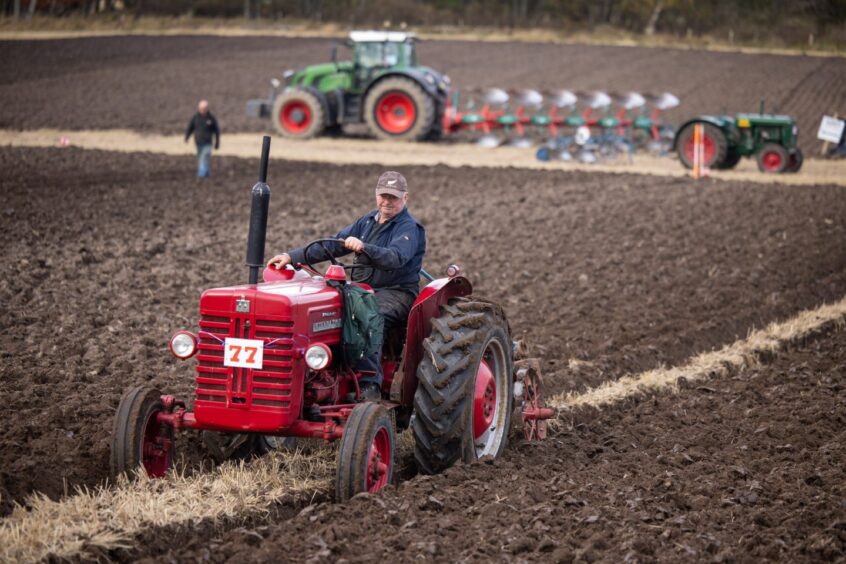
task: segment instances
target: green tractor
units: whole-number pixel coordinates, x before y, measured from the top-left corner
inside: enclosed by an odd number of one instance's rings
[[[247,105],[247,114],[255,117],[270,118],[277,132],[287,138],[308,139],[329,131],[336,131],[346,124],[366,123],[370,131],[378,138],[400,140],[419,140],[439,137],[442,131],[442,117],[450,85],[449,77],[429,68],[417,64],[414,35],[400,32],[353,31],[346,45],[352,49],[353,61],[337,61],[337,47],[332,50],[332,62],[310,66],[298,71],[285,71],[285,85],[277,79],[271,80],[272,88],[268,99],[250,100]]]
[[[702,165],[711,169],[730,169],[737,165],[741,157],[755,155],[759,170],[769,173],[798,172],[803,162],[803,156],[797,145],[798,127],[792,117],[783,115],[764,114],[762,103],[761,113],[739,114],[735,117],[726,115],[716,116],[699,116],[685,122],[678,130],[673,143],[673,147],[683,165],[690,169],[694,166],[694,129],[696,124],[702,124]]]

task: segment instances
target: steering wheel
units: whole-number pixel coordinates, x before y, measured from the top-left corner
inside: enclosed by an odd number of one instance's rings
[[[338,244],[343,244],[344,239],[326,238],[320,238],[307,243],[304,249],[304,255],[303,264],[319,274],[324,275],[309,261],[309,251],[314,246],[320,247],[331,264],[341,266],[346,270],[365,269],[369,269],[369,273],[362,281],[372,279],[373,271],[380,268],[371,264],[364,265],[362,264],[345,264],[341,263],[334,258],[325,244],[329,243]],[[364,255],[368,260],[372,262],[372,257],[366,250],[362,250],[360,254]]]

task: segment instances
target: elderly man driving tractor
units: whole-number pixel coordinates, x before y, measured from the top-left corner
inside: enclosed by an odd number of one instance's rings
[[[399,172],[387,171],[379,177],[375,190],[376,208],[341,230],[335,237],[339,241],[319,246],[310,246],[306,257],[306,248],[299,248],[274,256],[267,265],[280,270],[288,265],[311,264],[346,255],[352,252],[357,254],[354,263],[363,267],[354,269],[351,276],[354,281],[367,283],[374,289],[379,312],[384,317],[384,330],[403,325],[418,293],[422,261],[426,246],[424,229],[407,210],[408,192],[406,179]],[[381,349],[363,357],[354,367],[366,375],[359,380],[362,400],[377,400],[381,398],[382,374]]]

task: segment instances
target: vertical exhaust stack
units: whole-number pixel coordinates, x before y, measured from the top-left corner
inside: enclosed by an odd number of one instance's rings
[[[259,269],[264,266],[264,254],[270,194],[270,189],[266,182],[271,137],[264,136],[263,141],[258,182],[251,189],[251,208],[246,259],[246,263],[249,268],[249,284],[257,284]]]

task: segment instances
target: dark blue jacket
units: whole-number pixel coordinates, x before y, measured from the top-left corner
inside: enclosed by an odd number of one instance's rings
[[[372,264],[375,268],[354,269],[352,275],[353,280],[366,282],[376,289],[385,288],[405,289],[415,295],[419,293],[420,274],[423,256],[426,249],[425,230],[410,214],[406,208],[386,223],[380,232],[378,228],[378,210],[371,211],[337,233],[334,238],[343,239],[352,236],[360,239],[365,243],[364,252],[356,255],[355,264]],[[351,253],[340,243],[327,243],[326,247],[333,257],[340,257]],[[312,264],[329,259],[319,246],[315,245],[309,251],[309,259]],[[298,248],[288,252],[294,265],[305,262],[304,248]]]

